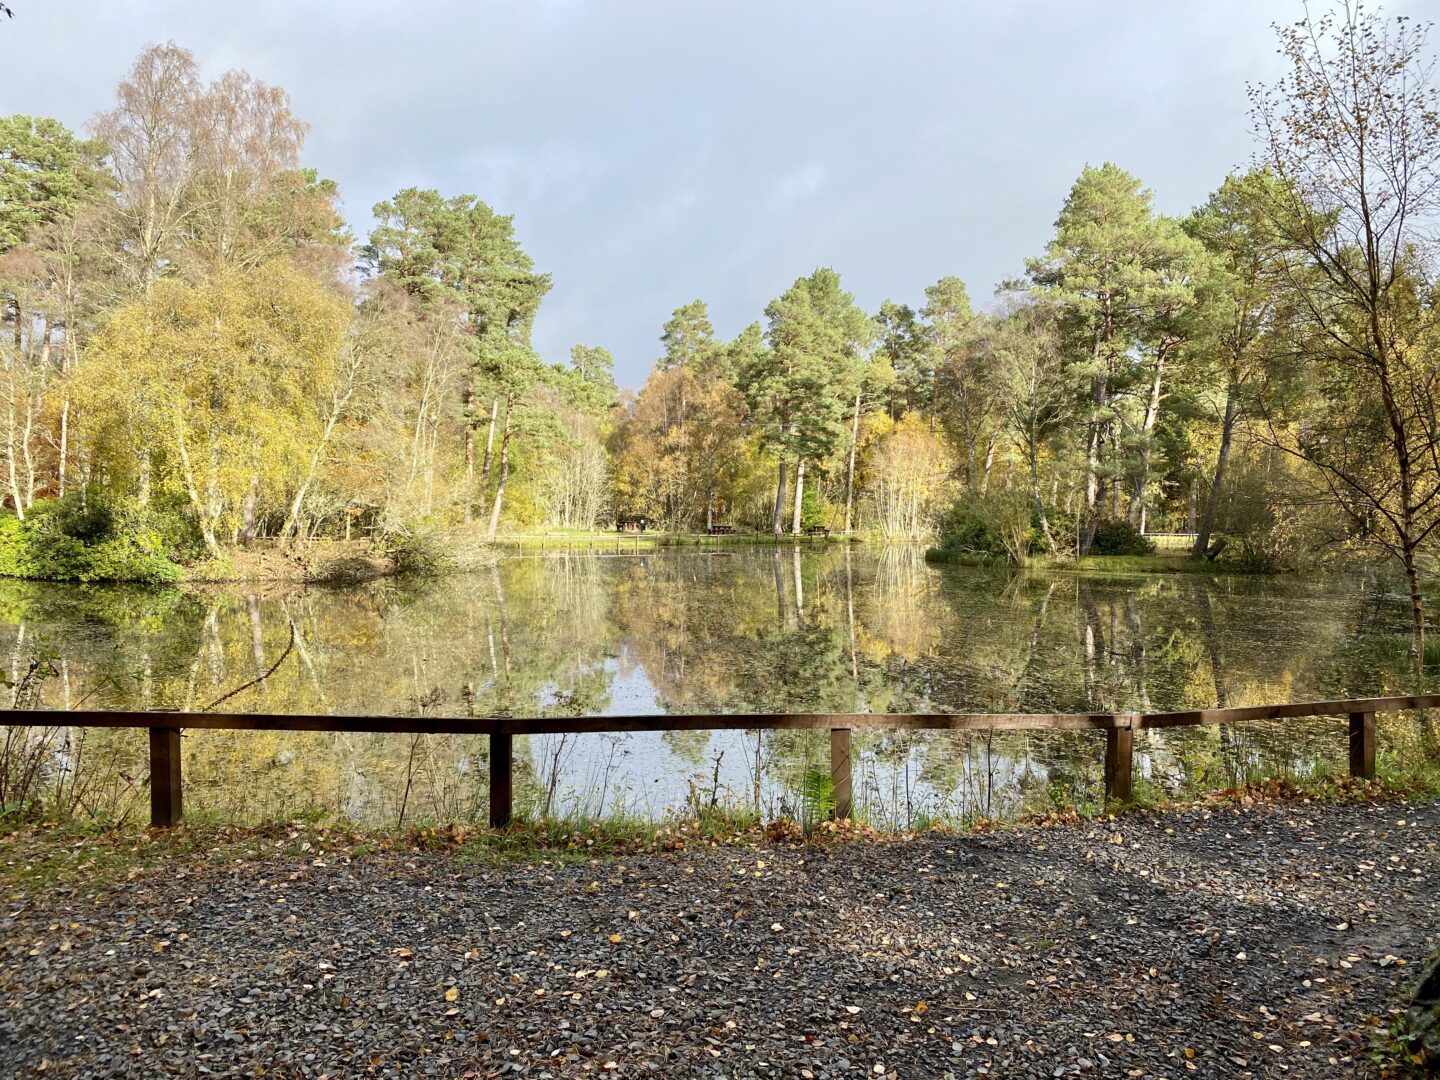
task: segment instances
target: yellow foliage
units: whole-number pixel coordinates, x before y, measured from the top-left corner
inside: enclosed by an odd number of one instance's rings
[[[98,466],[114,476],[139,476],[187,497],[209,541],[224,527],[236,528],[242,503],[253,487],[262,506],[278,506],[297,483],[319,434],[336,379],[352,310],[344,298],[280,260],[247,270],[225,271],[197,284],[168,278],[157,282],[147,295],[114,311],[93,341],[75,393]]]
[[[883,416],[872,419],[862,433],[864,489],[869,493],[869,510],[874,527],[889,539],[925,539],[932,535],[938,514],[953,495],[951,479],[951,456],[940,435],[932,430],[921,413],[910,412],[896,423]]]

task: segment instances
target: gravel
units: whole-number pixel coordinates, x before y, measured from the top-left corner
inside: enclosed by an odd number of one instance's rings
[[[792,1078],[1144,1076],[1327,1076],[1363,1074],[1376,1039],[1436,942],[1439,807],[1285,804],[1249,807],[1215,806],[963,838],[932,834],[909,840],[721,849],[586,863],[466,869],[445,853],[348,859],[332,854],[160,869],[93,894],[54,891],[11,900],[0,916],[0,1073],[96,1077],[165,1075]]]

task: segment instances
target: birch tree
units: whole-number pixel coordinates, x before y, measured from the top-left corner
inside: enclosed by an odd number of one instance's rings
[[[1389,20],[1350,6],[1277,30],[1289,73],[1274,85],[1251,88],[1252,113],[1260,146],[1256,162],[1272,171],[1281,185],[1268,222],[1281,235],[1288,255],[1280,271],[1298,314],[1299,360],[1316,392],[1288,432],[1271,413],[1266,423],[1272,443],[1312,466],[1361,535],[1394,557],[1406,580],[1411,618],[1411,652],[1416,682],[1424,676],[1425,600],[1418,557],[1440,524],[1440,368],[1436,348],[1436,241],[1440,239],[1440,100],[1425,26],[1403,19]]]

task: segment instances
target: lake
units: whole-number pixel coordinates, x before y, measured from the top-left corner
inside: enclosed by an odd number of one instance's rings
[[[1406,612],[1400,599],[1368,575],[1258,577],[1194,574],[1104,576],[928,566],[915,546],[805,546],[504,558],[490,571],[419,582],[392,580],[346,589],[264,586],[174,590],[0,581],[0,642],[14,683],[39,659],[38,693],[48,707],[201,709],[280,663],[273,675],[218,705],[236,711],[513,716],[687,712],[1148,711],[1375,694],[1404,686]],[[484,737],[193,731],[185,737],[186,811],[243,820],[310,813],[337,814],[368,824],[483,819],[487,793]],[[675,732],[619,736],[540,736],[516,739],[517,810],[583,816],[621,812],[650,817],[710,805],[755,806],[767,815],[816,816],[825,811],[828,743],[823,732]],[[1093,733],[898,733],[857,733],[856,808],[878,824],[908,826],[1098,801],[1102,739]],[[1144,732],[1137,740],[1137,777],[1172,793],[1225,787],[1254,774],[1300,775],[1344,765],[1340,719]],[[145,738],[138,732],[90,732],[55,747],[47,767],[82,811],[144,817]]]

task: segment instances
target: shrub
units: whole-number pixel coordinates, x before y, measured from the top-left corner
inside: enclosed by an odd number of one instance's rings
[[[1145,537],[1136,527],[1123,520],[1102,520],[1098,524],[1090,551],[1092,555],[1149,555],[1154,553],[1156,549],[1154,542]]]
[[[812,484],[805,488],[802,494],[801,511],[801,526],[802,530],[827,524],[827,509],[821,495],[816,489],[816,485]]]
[[[448,568],[450,560],[443,539],[437,532],[425,527],[414,527],[388,534],[382,542],[382,548],[395,564],[396,571],[400,574],[422,576],[437,576]]]
[[[8,511],[0,515],[0,575],[53,581],[166,583],[181,580],[182,570],[172,559],[167,535],[182,535],[186,527],[133,503],[83,493],[69,495],[59,501],[38,500],[24,521]]]
[[[960,499],[941,520],[941,542],[937,550],[941,561],[959,556],[974,555],[997,558],[1019,564],[1026,560],[1033,549],[1035,538],[1028,500],[1007,495],[972,495]]]
[[[1222,559],[1249,571],[1272,572],[1296,568],[1306,558],[1301,538],[1308,532],[1323,534],[1324,530],[1307,528],[1299,519],[1298,508],[1272,482],[1264,470],[1249,462],[1242,462],[1232,475],[1216,519],[1216,531],[1222,534],[1227,542]]]
[[[114,535],[117,529],[116,503],[98,491],[85,494],[71,494],[53,502],[42,500],[31,509],[31,516],[47,517],[52,528],[65,536],[87,543],[102,541]]]
[[[120,536],[88,548],[89,566],[78,580],[93,581],[136,582],[154,584],[174,583],[182,579],[184,571],[159,547],[156,536]]]

